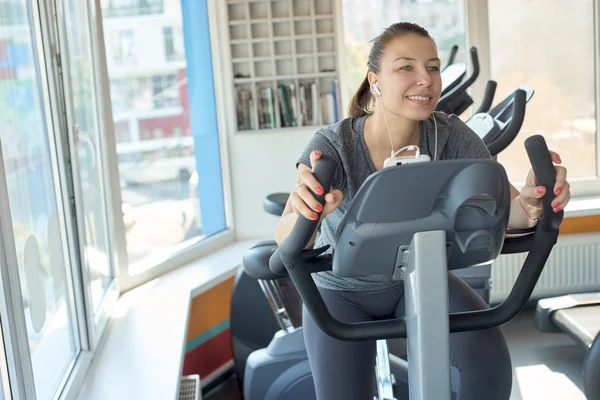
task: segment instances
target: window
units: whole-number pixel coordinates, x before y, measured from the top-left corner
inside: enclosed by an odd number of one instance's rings
[[[183,40],[181,29],[176,28],[172,27],[164,27],[163,29],[165,52],[165,57],[167,61],[178,61],[184,59]]]
[[[370,49],[370,41],[379,34],[386,27],[398,21],[407,21],[416,23],[424,27],[435,40],[443,67],[447,62],[451,48],[455,45],[459,45],[459,51],[456,56],[455,61],[465,60],[466,27],[464,9],[464,0],[431,0],[425,1],[403,0],[382,0],[370,2],[367,8],[363,0],[342,0],[342,12],[347,58],[348,77],[346,90],[349,100],[365,77],[367,70],[366,64]]]
[[[52,399],[82,350],[77,322],[81,316],[73,301],[74,287],[70,277],[73,265],[79,262],[71,258],[67,246],[69,219],[65,217],[64,204],[68,204],[68,199],[63,198],[61,188],[56,185],[61,166],[53,150],[56,136],[49,113],[47,93],[43,90],[48,84],[46,76],[39,70],[44,61],[37,58],[40,42],[36,40],[35,28],[26,17],[19,25],[5,26],[5,18],[0,18],[0,37],[16,38],[7,45],[10,56],[2,66],[17,73],[0,77],[0,138],[2,142],[3,162],[7,187],[2,187],[2,203],[6,192],[11,213],[0,216],[4,221],[12,220],[14,244],[6,239],[0,244],[6,251],[15,255],[17,265],[1,265],[20,282],[20,288],[12,288],[12,298],[2,298],[22,312],[13,320],[1,321],[10,324],[18,324],[26,336],[15,339],[24,341],[18,352],[25,363],[31,362],[33,377],[24,372],[25,379],[34,379],[37,399]],[[28,15],[28,1],[0,3],[15,11],[12,15]],[[18,343],[10,343],[14,348]]]
[[[145,61],[129,72],[109,66],[108,71],[111,82],[111,97],[115,130],[122,129],[131,132],[131,140],[117,142],[123,205],[130,276],[141,275],[159,263],[168,262],[171,256],[186,251],[187,247],[208,236],[226,229],[217,132],[210,45],[206,5],[199,6],[194,2],[176,2],[169,2],[164,15],[155,15],[151,23],[136,24],[136,46],[143,48],[155,48],[156,37],[164,38],[166,57],[159,52],[145,52]],[[112,22],[104,24],[104,37],[111,38],[120,21],[128,25],[132,20],[127,16],[103,15]],[[194,41],[185,44],[194,51],[186,57],[183,39],[183,31]],[[171,62],[175,57],[182,61],[177,63]],[[136,12],[130,8],[132,15]]]
[[[61,395],[71,398],[89,364],[116,299],[116,278],[122,279],[118,284],[125,291],[166,271],[170,260],[175,267],[208,248],[197,242],[227,230],[213,82],[210,40],[206,3],[182,2],[185,12],[169,2],[169,15],[162,15],[162,0],[102,0],[107,9],[126,9],[125,14],[111,13],[113,25],[104,31],[107,46],[112,37],[131,39],[134,31],[146,47],[154,46],[166,23],[173,24],[173,14],[181,18],[172,33],[185,29],[193,52],[182,65],[167,64],[162,54],[148,52],[149,63],[136,71],[110,70],[113,118],[118,163],[123,182],[122,209],[130,264],[116,277],[113,233],[119,233],[108,220],[106,163],[116,155],[103,153],[115,148],[104,143],[102,100],[107,94],[103,75],[94,66],[106,64],[105,55],[95,53],[96,27],[89,22],[102,14],[86,8],[97,3],[74,0],[38,1],[35,11],[30,0],[0,0],[0,135],[2,155],[0,159],[0,220],[12,223],[12,234],[1,237],[2,254],[9,254],[0,263],[0,400],[12,394],[19,398],[55,399]],[[137,24],[133,16],[151,13],[161,22],[156,24]],[[139,36],[135,24],[151,30],[149,35]],[[122,56],[129,54],[134,45],[122,47]],[[65,16],[56,22],[45,19],[53,15]],[[217,243],[226,242],[230,235],[219,235]],[[61,71],[56,69],[60,55]],[[11,372],[9,384],[7,364]]]
[[[22,1],[16,0],[7,0],[5,1],[0,1],[0,25],[5,27],[17,25],[25,25],[27,22],[27,10],[23,6]]]
[[[558,152],[569,171],[569,178],[574,184],[573,193],[579,195],[599,193],[597,151],[596,59],[598,54],[596,50],[594,16],[596,12],[593,0],[584,0],[570,3],[568,8],[561,0],[532,0],[525,2],[517,0],[489,0],[489,32],[492,79],[497,81],[497,101],[520,86],[524,85],[531,86],[536,92],[527,106],[524,124],[519,134],[510,147],[500,154],[498,159],[505,167],[511,181],[524,181],[530,166],[524,146],[524,139],[535,134],[542,134],[545,138],[549,148]]]
[[[144,77],[132,78],[127,78],[111,79],[110,86],[111,96],[111,100],[113,112],[120,115],[122,113],[126,115],[133,110],[148,110],[153,108],[153,92],[149,78]]]
[[[119,30],[113,33],[112,47],[113,61],[118,64],[122,65],[133,64],[135,63],[135,58],[134,49],[136,48],[136,44],[134,38],[134,31],[127,29],[129,30]]]
[[[164,10],[164,0],[107,0],[102,2],[103,10],[103,18],[121,18],[135,16],[141,16],[153,14],[162,14]]]
[[[124,78],[112,79],[110,84],[111,92],[111,100],[113,111],[118,114],[124,113],[126,116],[128,112],[134,111],[181,107],[181,87],[186,84],[184,80],[177,80],[176,74],[166,75],[144,76],[139,76],[141,68],[137,68],[135,72],[129,74],[134,76]],[[173,71],[182,72],[174,67]]]
[[[156,76],[152,78],[153,102],[154,108],[161,109],[159,108],[178,107],[180,104],[179,82],[176,81],[175,75],[166,75],[164,76]]]

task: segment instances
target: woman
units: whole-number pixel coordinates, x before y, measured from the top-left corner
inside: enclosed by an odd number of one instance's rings
[[[320,232],[316,245],[333,244],[337,228],[352,199],[366,178],[383,167],[387,158],[407,146],[413,145],[433,160],[456,159],[491,159],[490,153],[480,138],[457,117],[434,111],[441,92],[440,62],[434,41],[423,27],[409,23],[396,23],[387,28],[373,41],[367,64],[368,73],[349,105],[349,117],[316,133],[299,159],[296,187],[290,196],[277,228],[276,239],[279,244],[289,235],[299,213],[310,219],[318,219],[316,212],[322,212]],[[375,341],[351,342],[341,341],[324,334],[305,309],[303,315],[304,335],[318,399],[368,400],[373,398],[374,387]],[[501,328],[450,334],[450,355],[455,374],[460,378],[459,398],[509,399],[512,373],[508,351]],[[404,315],[403,283],[381,276],[342,278],[329,271],[312,275],[332,315],[343,322],[356,322]],[[536,187],[534,173],[530,170],[524,188],[519,192],[511,185],[511,205],[508,229],[533,227],[542,216],[541,198],[545,193],[544,187]],[[448,279],[451,312],[486,306],[466,284],[450,272]],[[311,193],[323,194],[325,190],[312,174],[314,164],[324,153],[338,161],[337,172],[323,209]],[[557,174],[552,209],[544,212],[557,212],[565,207],[571,197],[564,167],[556,166]],[[552,152],[553,162],[560,163],[560,157]],[[399,157],[411,152],[400,152]]]

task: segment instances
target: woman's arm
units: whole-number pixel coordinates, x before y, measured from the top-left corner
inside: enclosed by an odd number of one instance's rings
[[[527,205],[521,197],[521,193],[510,183],[511,199],[510,213],[507,230],[522,229],[534,227],[537,223],[536,219],[540,219],[542,216],[542,208],[534,208]]]

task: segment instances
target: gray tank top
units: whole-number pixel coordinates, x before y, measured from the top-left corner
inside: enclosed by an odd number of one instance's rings
[[[366,117],[346,118],[333,125],[318,131],[312,137],[298,160],[310,168],[310,153],[315,149],[334,158],[338,163],[337,172],[332,185],[343,193],[344,198],[339,207],[322,221],[320,232],[315,243],[315,248],[330,244],[332,250],[338,226],[353,198],[366,178],[376,171],[364,139],[364,129]],[[454,115],[449,116],[440,112],[434,112],[438,130],[437,160],[452,159],[492,159],[486,146],[476,133],[466,126],[464,122]],[[398,288],[403,284],[388,277],[374,275],[361,277],[339,277],[331,271],[316,273],[312,275],[316,285],[327,289],[360,292],[380,292]],[[434,159],[435,137],[435,128],[432,115],[426,120],[420,122],[420,151]]]

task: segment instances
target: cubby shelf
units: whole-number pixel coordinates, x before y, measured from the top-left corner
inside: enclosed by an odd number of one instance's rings
[[[233,100],[236,111],[238,132],[310,126],[318,127],[335,122],[341,115],[340,103],[339,74],[337,64],[335,0],[227,0],[228,37],[230,49],[234,91]]]

